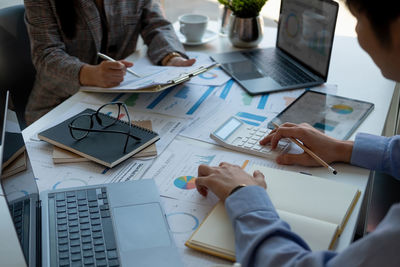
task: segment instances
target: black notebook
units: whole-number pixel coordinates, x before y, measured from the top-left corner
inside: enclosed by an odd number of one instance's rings
[[[71,135],[68,125],[78,116],[82,114],[91,114],[97,112],[91,109],[87,109],[55,126],[43,131],[38,134],[39,139],[87,158],[103,165],[111,168],[159,140],[159,135],[152,131],[135,125],[131,125],[130,134],[141,139],[139,142],[130,137],[126,152],[124,154],[124,148],[126,137],[124,134],[101,132],[89,132],[88,136],[80,140],[75,140]],[[98,124],[94,118],[93,129],[100,129],[105,130],[127,132],[128,126],[126,122],[118,120],[114,125],[105,128]],[[115,119],[103,113],[99,113],[105,123]]]

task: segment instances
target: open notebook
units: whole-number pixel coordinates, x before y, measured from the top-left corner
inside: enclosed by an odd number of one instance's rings
[[[289,224],[292,230],[304,239],[313,250],[322,250],[331,249],[335,242],[342,232],[352,211],[360,196],[360,191],[354,186],[317,177],[303,174],[279,170],[261,166],[253,165],[249,171],[251,173],[255,170],[259,170],[265,175],[268,187],[267,191],[278,212],[279,216]],[[225,210],[224,204],[220,201],[213,209],[197,230],[184,245],[217,256],[234,261],[235,257],[234,231],[231,223]]]

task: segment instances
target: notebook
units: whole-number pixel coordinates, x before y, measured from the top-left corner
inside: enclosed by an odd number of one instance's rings
[[[235,51],[213,55],[212,58],[245,89],[251,94],[258,94],[275,91],[315,86],[326,82],[327,78],[333,43],[338,7],[336,2],[329,0],[282,0],[278,26],[276,47],[271,48]]]
[[[2,170],[1,178],[4,179],[10,177],[27,169],[27,155],[26,151],[22,151],[24,152],[21,154],[6,167]]]
[[[55,163],[69,163],[84,162],[91,161],[87,158],[83,157],[79,155],[58,147],[57,146],[53,146],[53,151],[52,156],[54,164]],[[142,158],[146,157],[157,156],[157,151],[156,146],[153,142],[153,144],[147,147],[138,153],[134,155],[133,154],[133,158]],[[145,120],[147,121],[136,121],[132,122],[133,124],[147,129],[152,130],[152,125],[150,120]]]
[[[324,250],[331,249],[342,232],[360,196],[360,192],[356,187],[322,178],[303,174],[274,169],[262,166],[253,165],[249,171],[250,174],[255,170],[259,170],[265,175],[268,187],[267,191],[280,217],[290,224],[292,230],[304,239],[308,244],[312,250]],[[230,260],[235,261],[235,246],[234,231],[227,214],[223,203],[219,202],[185,244],[188,247]]]
[[[87,113],[91,114],[97,112],[91,109],[86,109],[80,113],[66,120],[55,126],[43,131],[38,134],[39,139],[50,143],[61,148],[87,158],[95,162],[111,168],[151,145],[159,139],[159,135],[153,131],[134,125],[132,125],[130,134],[140,138],[141,140],[137,142],[131,138],[129,140],[126,153],[124,153],[124,147],[126,136],[122,134],[99,132],[90,132],[87,137],[80,140],[76,140],[72,137],[68,126],[76,117]],[[101,130],[118,131],[126,132],[129,126],[124,122],[119,120],[113,125],[106,128],[99,125],[95,119],[93,129]],[[108,115],[99,112],[102,119],[105,122],[115,120]]]

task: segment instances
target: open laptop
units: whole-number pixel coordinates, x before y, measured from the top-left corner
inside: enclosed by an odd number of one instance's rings
[[[258,94],[276,91],[314,86],[324,83],[327,79],[338,10],[338,4],[330,0],[282,0],[281,5],[277,36],[276,47],[264,49],[245,50],[218,54],[211,56],[230,75],[245,89],[251,94]]]
[[[28,170],[20,175],[13,176],[1,182],[7,204],[7,213],[2,206],[2,221],[9,220],[8,232],[14,233],[14,245],[18,244],[12,251],[22,251],[27,265],[32,266],[183,266],[173,240],[165,215],[161,206],[158,190],[153,180],[149,179],[128,182],[45,191],[39,194],[30,164],[28,159]],[[20,262],[21,258],[14,258]]]

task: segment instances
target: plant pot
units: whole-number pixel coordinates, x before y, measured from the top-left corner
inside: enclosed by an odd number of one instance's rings
[[[256,47],[261,41],[263,37],[263,20],[262,16],[259,16],[251,18],[244,18],[236,17],[235,15],[231,15],[230,19],[229,30],[229,38],[231,42],[235,47],[244,48],[249,48]]]

